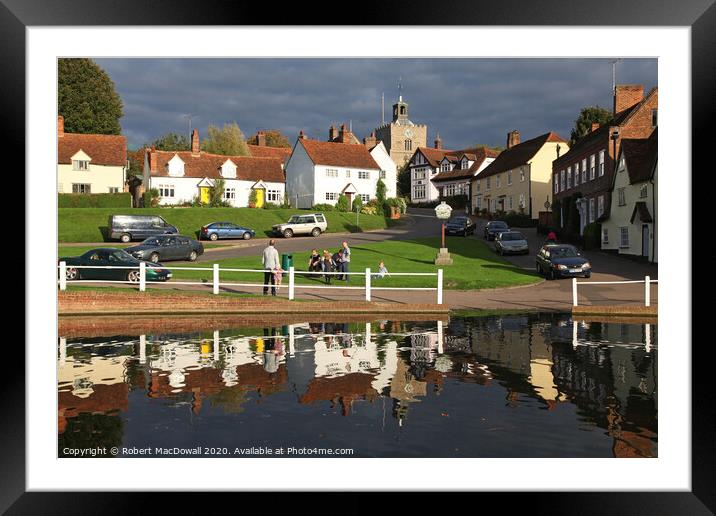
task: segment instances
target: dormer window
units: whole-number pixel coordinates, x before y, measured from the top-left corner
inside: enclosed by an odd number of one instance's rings
[[[73,160],[73,170],[80,171],[85,171],[89,170],[89,161],[85,160]]]
[[[449,161],[447,160],[445,160],[441,162],[440,170],[444,172],[450,171],[451,170]]]
[[[469,168],[469,163],[467,159],[465,157],[461,162],[461,169],[465,170]]]
[[[236,178],[237,172],[236,174],[237,169],[236,165],[230,160],[228,160],[222,164],[221,169],[221,176],[225,178]]]
[[[173,176],[175,177],[180,176],[184,176],[184,162],[179,156],[175,154],[168,162],[166,166],[167,166],[167,172],[169,176]]]

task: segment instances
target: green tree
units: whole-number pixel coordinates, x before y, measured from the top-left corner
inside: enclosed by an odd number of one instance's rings
[[[352,211],[356,212],[360,212],[360,211],[363,207],[363,203],[362,199],[358,196],[356,196],[353,201],[352,204]]]
[[[402,196],[410,197],[411,193],[411,188],[410,165],[409,161],[403,165],[399,168],[397,178],[397,186],[398,194]]]
[[[579,116],[575,121],[575,123],[570,135],[570,146],[574,145],[577,141],[590,132],[593,123],[598,123],[601,125],[605,125],[611,122],[612,118],[612,111],[596,106],[583,107]]]
[[[288,138],[282,133],[278,130],[268,130],[264,132],[266,140],[266,146],[271,147],[277,147],[290,148],[291,144]],[[249,139],[246,143],[253,145],[258,145],[258,135],[256,134]]]
[[[208,137],[202,143],[202,150],[215,154],[234,156],[249,156],[250,154],[244,136],[237,123],[226,123],[222,128],[213,125],[209,125],[208,130]]]
[[[116,91],[115,86],[108,74],[91,59],[81,58],[60,58],[58,62],[58,114],[64,117],[64,127],[66,132],[88,134],[121,134],[121,127],[119,121],[123,115],[123,103]]]
[[[209,193],[209,205],[212,207],[217,207],[224,206],[226,203],[223,198],[225,189],[225,179],[216,179],[214,182],[214,186],[210,188]]]
[[[386,186],[382,179],[378,179],[376,186],[376,198],[378,202],[382,207],[386,199]]]
[[[186,136],[174,132],[170,132],[145,145],[145,147],[150,147],[154,146],[157,150],[168,151],[186,151],[190,150],[190,142]]]
[[[345,194],[341,194],[338,198],[336,204],[336,210],[340,212],[348,212],[350,208],[348,198]]]

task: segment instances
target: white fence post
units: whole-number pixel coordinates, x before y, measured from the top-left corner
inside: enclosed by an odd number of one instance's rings
[[[219,294],[219,285],[220,281],[219,272],[219,264],[215,263],[213,265],[213,294]]]
[[[646,276],[645,279],[645,306],[648,307],[650,306],[650,276]]]
[[[289,266],[289,279],[288,294],[288,298],[289,300],[293,300],[295,295],[294,289],[295,283],[294,281],[295,277],[295,273],[294,275],[295,270],[293,266]]]
[[[371,301],[371,281],[370,268],[366,268],[365,271],[365,300],[367,301]]]
[[[437,274],[437,304],[442,304],[443,300],[443,269],[438,269]]]
[[[578,306],[578,294],[577,279],[578,278],[574,277],[572,283],[573,307],[574,306]]]
[[[59,287],[61,291],[66,290],[67,278],[67,269],[65,261],[61,261],[59,265]]]
[[[139,282],[139,291],[143,293],[146,289],[146,262],[142,261],[140,261],[139,271],[140,275]]]

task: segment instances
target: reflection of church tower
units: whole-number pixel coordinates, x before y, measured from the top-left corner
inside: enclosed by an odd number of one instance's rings
[[[391,157],[399,168],[410,158],[418,147],[425,147],[427,140],[427,126],[423,124],[416,124],[411,121],[409,117],[409,108],[408,103],[403,100],[402,91],[402,84],[399,84],[399,95],[398,100],[393,106],[392,117],[392,121],[379,127],[375,130],[376,138],[382,141]]]

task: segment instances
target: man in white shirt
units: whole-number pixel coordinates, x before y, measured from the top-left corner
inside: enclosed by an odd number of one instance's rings
[[[264,274],[264,279],[263,294],[268,295],[268,286],[270,281],[271,287],[271,292],[273,296],[276,296],[276,291],[275,280],[273,271],[280,268],[279,254],[275,247],[275,240],[271,239],[268,246],[263,250],[262,259],[263,268],[265,269]]]

